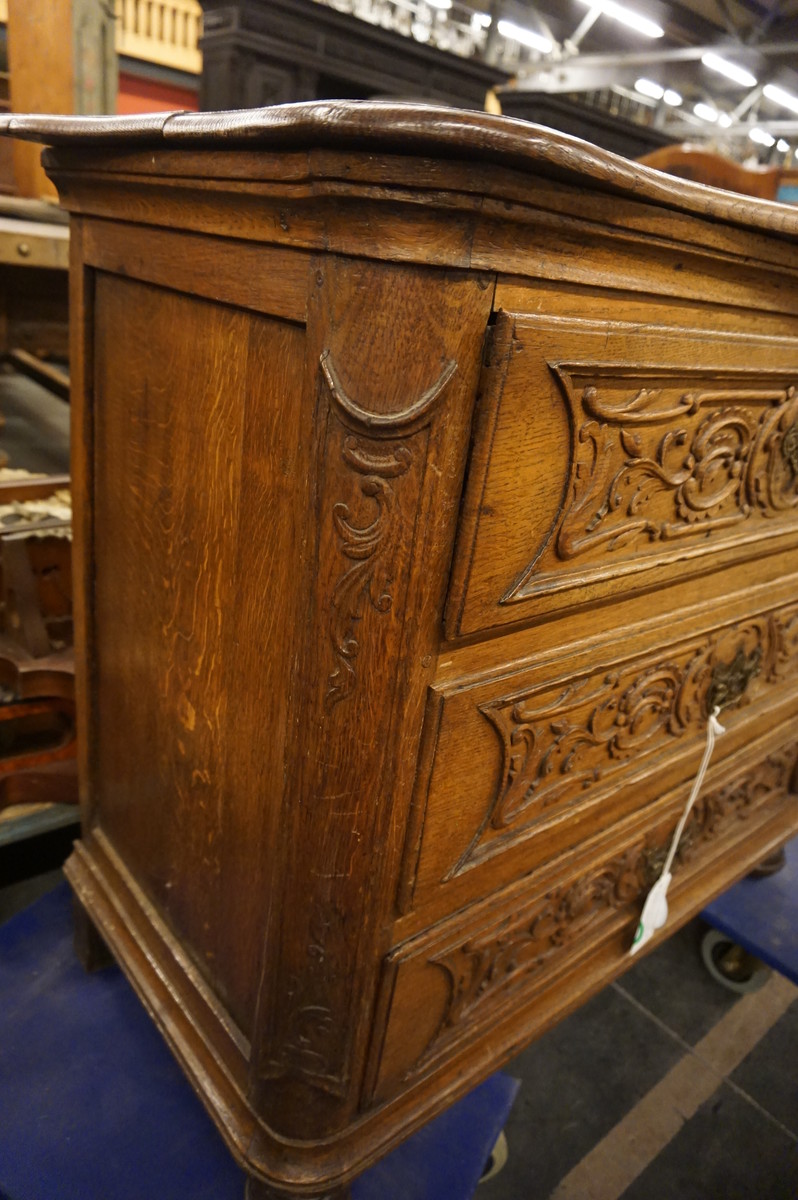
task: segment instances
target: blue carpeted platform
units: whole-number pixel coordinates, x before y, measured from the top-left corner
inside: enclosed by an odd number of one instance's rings
[[[760,879],[745,878],[707,907],[701,915],[711,925],[748,951],[794,982],[798,983],[798,839],[794,839],[786,848],[787,865],[774,875]]]
[[[242,1200],[244,1178],[131,988],[116,967],[87,977],[73,954],[69,889],[65,883],[0,928],[0,1200],[128,1200]],[[488,1154],[510,1111],[518,1086],[514,1079],[496,1074],[355,1182],[352,1200],[465,1200],[473,1194]]]

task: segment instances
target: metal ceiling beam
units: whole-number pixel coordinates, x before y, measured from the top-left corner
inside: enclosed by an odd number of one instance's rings
[[[703,133],[706,137],[723,138],[730,136],[747,136],[751,129],[756,127],[768,132],[775,137],[794,137],[798,132],[798,118],[790,120],[765,121],[761,120],[752,123],[738,122],[726,128],[705,122],[698,123],[682,121],[667,124],[664,129],[676,139],[696,136],[697,132]]]
[[[759,101],[762,96],[764,85],[759,83],[755,88],[750,91],[736,107],[730,115],[734,121],[740,121],[745,114]]]
[[[519,75],[516,86],[518,91],[536,91],[552,93],[564,93],[599,90],[616,82],[634,77],[640,70],[661,64],[699,61],[708,50],[718,53],[718,44],[619,54],[576,55],[556,60],[543,59],[538,63],[525,66],[523,75]],[[765,57],[780,58],[798,55],[798,40],[758,45],[756,52]]]

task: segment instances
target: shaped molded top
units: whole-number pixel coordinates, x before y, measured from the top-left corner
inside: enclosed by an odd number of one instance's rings
[[[8,114],[0,118],[0,134],[71,148],[109,146],[132,149],[142,145],[230,150],[234,146],[288,151],[321,147],[419,155],[490,163],[633,198],[709,218],[765,230],[793,238],[798,236],[798,212],[791,206],[732,193],[674,177],[596,147],[580,139],[521,120],[438,106],[370,101],[322,101],[225,112],[181,112],[95,117]]]

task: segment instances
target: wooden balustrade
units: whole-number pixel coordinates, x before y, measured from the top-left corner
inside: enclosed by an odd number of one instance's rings
[[[198,0],[116,0],[117,29],[116,46],[118,54],[197,74],[201,71],[202,60],[198,45],[201,28],[202,13]]]
[[[200,74],[202,63],[201,53],[198,47],[202,17],[199,0],[116,0],[116,48],[119,54],[196,74]],[[8,0],[0,0],[0,24],[8,24]]]

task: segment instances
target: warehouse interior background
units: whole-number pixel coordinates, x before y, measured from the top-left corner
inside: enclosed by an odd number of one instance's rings
[[[798,204],[798,0],[484,0],[111,0],[0,0],[0,111],[90,114],[214,110],[337,98],[420,101],[505,115],[549,126],[621,155],[772,200]],[[757,978],[757,989],[729,991],[708,975],[700,955],[704,927],[696,920],[506,1067],[522,1084],[507,1126],[507,1158],[477,1189],[482,1200],[794,1200],[798,1193],[798,989],[774,972]],[[27,486],[25,475],[53,477],[63,506],[69,466],[68,227],[39,161],[41,147],[0,140],[0,282],[4,357],[0,385],[0,452],[9,486]],[[8,920],[61,882],[61,865],[78,833],[74,763],[63,750],[63,711],[8,734],[6,752],[56,746],[55,766],[44,785],[0,780],[0,921]],[[70,643],[59,598],[64,579],[44,623]],[[687,157],[658,160],[656,155],[688,143]],[[35,519],[65,520],[58,505]],[[65,569],[56,555],[53,578]]]

